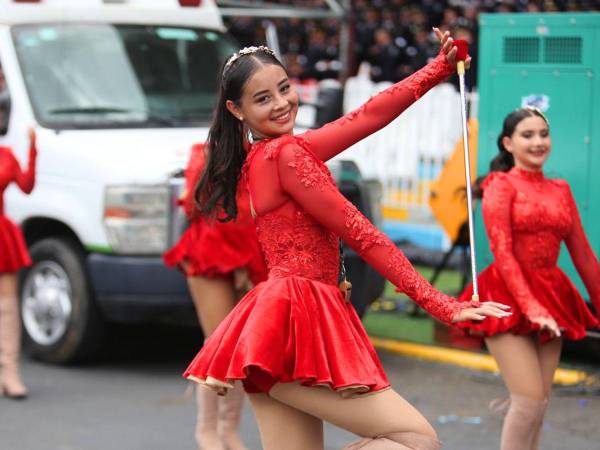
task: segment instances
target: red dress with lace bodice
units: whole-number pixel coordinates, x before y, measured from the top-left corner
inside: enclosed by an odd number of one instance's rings
[[[307,386],[323,385],[347,395],[378,391],[389,387],[389,382],[356,312],[338,287],[339,261],[338,237],[342,238],[364,259],[439,320],[449,322],[460,309],[466,306],[432,288],[417,272],[391,241],[371,224],[338,190],[324,162],[390,122],[430,88],[448,76],[453,70],[441,56],[417,73],[377,95],[357,110],[319,129],[295,136],[284,136],[254,144],[247,157],[242,178],[246,180],[255,212],[258,237],[266,258],[269,277],[245,296],[211,336],[183,375],[224,392],[231,387],[229,380],[241,379],[247,392],[268,392],[274,383],[298,381]]]
[[[484,180],[482,207],[485,224],[495,261],[478,276],[480,297],[511,305],[513,315],[505,318],[488,318],[483,322],[462,323],[458,325],[476,334],[489,336],[499,333],[529,334],[540,329],[528,319],[535,317],[553,317],[563,331],[563,336],[568,339],[583,339],[587,328],[598,326],[599,322],[591,313],[579,293],[557,264],[561,243],[565,242],[577,269],[597,310],[600,314],[600,265],[590,246],[583,229],[576,205],[567,182],[559,179],[546,179],[542,172],[532,172],[513,167],[509,172],[493,172]],[[472,293],[472,285],[460,295],[460,300],[470,300]],[[543,342],[550,338],[546,332],[539,335]]]
[[[193,145],[188,165],[185,171],[186,180],[184,197],[181,202],[190,223],[176,244],[162,256],[165,264],[170,267],[178,267],[188,276],[203,276],[208,277],[229,276],[237,269],[244,268],[248,270],[249,277],[255,285],[266,279],[266,266],[258,243],[255,226],[251,216],[247,189],[239,188],[237,200],[238,215],[235,221],[226,222],[210,221],[194,212],[195,207],[192,193],[205,165],[205,146],[201,144]]]
[[[36,150],[33,146],[30,148],[28,166],[26,171],[22,171],[10,148],[0,146],[0,273],[11,273],[16,271],[23,267],[29,266],[31,262],[23,236],[20,228],[4,215],[4,208],[3,197],[5,189],[14,181],[20,189],[27,194],[31,192],[35,183],[35,174]]]

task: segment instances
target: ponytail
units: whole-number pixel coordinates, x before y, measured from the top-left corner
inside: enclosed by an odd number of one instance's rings
[[[245,161],[246,153],[243,144],[243,125],[226,109],[223,89],[221,88],[207,142],[207,155],[205,168],[194,190],[194,196],[197,208],[201,215],[216,218],[223,221],[235,219],[237,212],[236,193],[242,167]]]

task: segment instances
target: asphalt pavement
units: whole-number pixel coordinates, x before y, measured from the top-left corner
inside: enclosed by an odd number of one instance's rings
[[[197,335],[192,331],[145,329],[119,334],[114,337],[103,359],[92,364],[64,367],[43,364],[25,359],[23,363],[24,377],[31,391],[30,398],[20,403],[0,398],[0,450],[162,450],[169,449],[194,450],[193,430],[195,418],[195,407],[186,382],[179,376],[197,349]],[[502,420],[487,410],[486,405],[492,399],[506,394],[498,376],[382,353],[382,360],[395,389],[420,410],[435,427],[447,450],[497,450]],[[600,449],[600,396],[590,390],[558,389],[554,394],[544,427],[543,450],[581,450]],[[260,440],[252,412],[247,403],[242,420],[242,436],[251,450],[260,450]],[[351,434],[329,425],[326,429],[326,449],[339,449],[354,438]]]

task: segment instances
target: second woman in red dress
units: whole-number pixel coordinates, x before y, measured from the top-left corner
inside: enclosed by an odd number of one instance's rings
[[[511,306],[511,317],[489,319],[480,323],[463,323],[458,325],[471,333],[485,336],[487,346],[499,365],[500,371],[510,392],[510,404],[504,423],[501,440],[501,450],[537,450],[554,374],[559,362],[563,339],[577,340],[585,337],[587,328],[598,326],[599,320],[592,315],[576,288],[557,265],[561,243],[565,242],[598,314],[600,314],[600,265],[587,240],[571,190],[566,180],[545,178],[543,166],[550,153],[551,143],[549,125],[544,115],[535,108],[523,108],[510,113],[504,121],[503,129],[498,139],[499,154],[491,164],[491,171],[483,181],[482,213],[495,261],[478,276],[480,295]],[[468,301],[473,293],[470,286],[461,296],[461,300]]]
[[[235,221],[223,222],[195,213],[192,193],[206,165],[207,151],[206,146],[198,144],[193,146],[186,172],[185,192],[181,201],[190,222],[177,244],[163,256],[165,263],[172,267],[179,267],[186,276],[190,291],[203,332],[207,339],[235,305],[239,298],[253,286],[266,279],[266,269],[257,238],[254,224],[251,217],[247,191],[239,188],[236,197],[236,202],[239,213]],[[239,436],[239,426],[244,394],[240,386],[233,390],[231,394],[221,399],[212,391],[198,386],[196,390],[197,407],[196,440],[201,450],[247,450]]]

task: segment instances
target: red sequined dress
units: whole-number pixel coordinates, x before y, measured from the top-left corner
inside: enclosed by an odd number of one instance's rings
[[[4,192],[9,185],[13,182],[25,193],[29,194],[33,189],[35,182],[35,166],[37,153],[34,145],[30,147],[28,166],[26,171],[22,171],[20,166],[9,147],[0,146],[0,273],[10,273],[15,272],[23,267],[29,266],[31,262],[23,236],[20,228],[4,215],[4,204],[3,200]]]
[[[589,293],[596,310],[600,312],[600,265],[589,244],[582,226],[576,204],[566,181],[558,179],[547,179],[542,172],[527,171],[515,167],[508,172],[493,172],[484,180],[483,189],[482,212],[495,261],[479,274],[478,279],[481,298],[500,302],[511,306],[512,316],[504,318],[488,318],[482,322],[465,322],[457,325],[475,334],[489,336],[499,333],[529,334],[540,329],[528,319],[535,317],[551,317],[555,319],[565,338],[575,340],[585,338],[586,328],[599,326],[598,319],[593,316],[573,284],[557,265],[561,242],[565,242],[577,269]],[[468,286],[459,299],[466,301],[471,299],[472,286]],[[546,332],[539,335],[543,343],[551,337]]]
[[[176,244],[162,256],[166,266],[179,268],[188,276],[203,276],[207,277],[228,276],[237,269],[246,268],[251,280],[255,285],[266,279],[267,273],[263,255],[260,249],[253,220],[251,216],[247,190],[240,188],[237,196],[238,215],[235,221],[225,222],[209,221],[194,211],[193,190],[205,166],[205,146],[201,144],[193,145],[188,165],[185,171],[186,182],[185,193],[182,204],[190,223]]]
[[[244,297],[210,337],[183,375],[189,379],[205,384],[222,393],[231,387],[230,380],[242,380],[247,392],[268,392],[275,383],[298,381],[307,386],[326,386],[345,395],[355,395],[389,388],[389,382],[357,314],[338,287],[339,261],[338,235],[359,253],[362,258],[438,319],[449,323],[457,312],[466,306],[432,288],[414,269],[410,263],[391,241],[371,224],[338,190],[324,162],[363,138],[385,126],[422,95],[453,72],[443,56],[439,56],[431,64],[374,97],[357,110],[319,129],[295,136],[287,135],[253,145],[247,157],[242,178],[248,180],[259,240],[266,258],[269,275],[267,281],[257,286]]]

